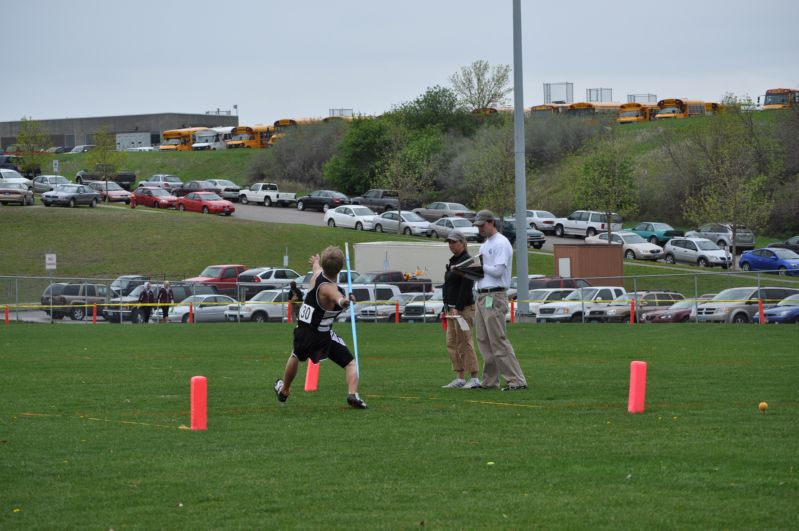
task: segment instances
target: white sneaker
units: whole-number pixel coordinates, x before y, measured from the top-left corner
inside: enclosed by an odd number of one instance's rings
[[[481,383],[479,379],[477,378],[472,378],[462,386],[460,386],[464,389],[471,389],[475,388],[480,387]]]
[[[465,379],[457,378],[453,380],[453,381],[446,385],[442,386],[442,388],[448,389],[459,388],[463,388],[466,383]]]

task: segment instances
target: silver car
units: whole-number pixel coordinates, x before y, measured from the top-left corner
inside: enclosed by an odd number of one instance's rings
[[[664,260],[668,263],[673,264],[679,262],[687,263],[705,267],[710,267],[719,266],[725,269],[729,268],[732,263],[732,258],[729,252],[720,248],[713,242],[705,238],[687,237],[677,237],[668,241],[664,247]]]
[[[236,203],[239,199],[239,195],[241,188],[232,181],[225,179],[208,179],[208,182],[212,183],[218,190],[219,195],[223,198]]]
[[[685,237],[706,238],[713,242],[720,248],[726,250],[731,250],[733,241],[733,224],[711,223],[702,226],[692,231],[686,233]],[[746,250],[752,250],[755,246],[755,235],[751,230],[741,224],[736,227],[735,242],[736,252],[739,253]]]
[[[265,290],[259,292],[250,299],[241,304],[237,303],[229,304],[224,310],[225,319],[232,322],[241,321],[245,321],[262,322],[273,321],[281,322],[287,315],[288,290]]]
[[[57,186],[63,184],[70,184],[70,181],[64,177],[59,175],[38,175],[33,180],[33,192],[41,194],[52,190]]]
[[[398,223],[400,227],[399,231],[406,235],[410,235],[425,236],[428,232],[430,227],[430,223],[413,211],[408,211],[402,210],[400,221],[397,211],[388,211],[374,218],[375,232],[381,232],[398,233]]]
[[[224,322],[226,319],[225,313],[230,304],[235,304],[236,302],[234,298],[224,295],[214,294],[212,295],[194,295],[183,300],[180,305],[170,307],[167,318],[169,322],[186,323],[190,322],[190,310],[193,314],[193,318],[194,322]]]
[[[430,224],[427,236],[437,238],[446,238],[452,231],[457,231],[463,234],[467,241],[477,241],[479,238],[479,233],[477,227],[473,226],[471,221],[458,217],[443,217]]]
[[[762,302],[764,309],[776,306],[780,301],[789,296],[799,294],[799,289],[780,287],[745,287],[731,288],[720,292],[710,300],[698,306],[696,316],[697,322],[747,323],[751,322],[755,313],[759,311],[759,302]]]

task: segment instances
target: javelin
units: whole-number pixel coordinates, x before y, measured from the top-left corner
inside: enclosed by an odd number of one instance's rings
[[[351,299],[349,305],[353,340],[356,368],[356,374],[359,378],[359,369],[358,348],[355,318],[355,304]],[[347,278],[348,298],[352,297],[352,283],[349,250],[349,243],[345,242],[345,250],[347,273]]]

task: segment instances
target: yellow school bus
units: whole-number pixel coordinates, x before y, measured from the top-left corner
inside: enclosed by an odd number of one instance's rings
[[[650,104],[634,103],[626,103],[621,105],[618,112],[617,123],[621,124],[648,121],[653,120],[658,108],[655,104]]]
[[[567,104],[557,104],[553,103],[551,104],[543,104],[537,105],[530,107],[529,112],[531,116],[538,116],[545,115],[558,114],[565,111],[570,106]]]
[[[271,138],[274,134],[272,127],[265,125],[255,125],[253,126],[238,126],[231,131],[232,139],[227,141],[226,145],[228,149],[245,148],[250,148],[257,149],[271,147]]]
[[[763,110],[770,110],[792,108],[799,106],[799,89],[781,88],[777,88],[775,89],[769,89],[766,91]]]
[[[163,140],[159,148],[162,151],[192,151],[192,146],[195,142],[195,133],[206,130],[206,127],[195,127],[189,128],[163,131],[162,135]]]
[[[706,102],[698,100],[665,99],[658,102],[658,112],[655,118],[659,120],[664,119],[679,119],[700,116],[704,116],[708,115]],[[716,103],[716,108],[719,106]]]
[[[578,102],[570,105],[565,110],[566,114],[573,116],[592,116],[598,114],[617,114],[621,104],[613,102]]]

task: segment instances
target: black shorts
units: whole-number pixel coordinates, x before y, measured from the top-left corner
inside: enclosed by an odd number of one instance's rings
[[[346,367],[354,358],[352,354],[342,339],[337,336],[333,330],[326,332],[318,332],[309,327],[303,326],[297,326],[294,330],[293,353],[299,361],[305,361],[309,359],[316,363],[325,358],[330,359],[342,368]]]

